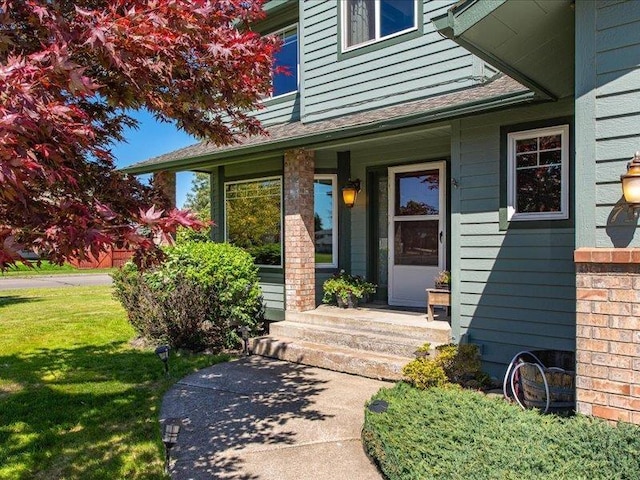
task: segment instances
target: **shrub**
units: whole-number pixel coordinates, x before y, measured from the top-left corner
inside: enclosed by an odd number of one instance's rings
[[[481,370],[481,361],[477,345],[469,344],[459,345],[447,344],[436,347],[436,354],[434,358],[428,358],[424,356],[420,356],[407,364],[403,369],[403,373],[407,381],[416,387],[423,389],[435,386],[442,386],[448,382],[465,386],[478,388],[490,384],[490,377]],[[419,347],[416,353],[420,355],[430,351],[430,344],[426,342],[423,346]]]
[[[255,246],[245,249],[254,257],[256,265],[280,265],[281,261],[281,247],[279,243],[270,243],[263,245]]]
[[[348,274],[342,269],[340,272],[335,274],[324,282],[323,287],[323,303],[335,303],[336,297],[340,297],[345,303],[350,295],[360,300],[367,295],[375,293],[377,285],[368,282],[360,276]]]
[[[541,414],[535,410],[522,410],[517,406],[472,390],[437,388],[422,391],[402,382],[390,389],[382,389],[371,400],[385,400],[389,406],[385,413],[365,412],[365,421],[362,433],[365,449],[378,463],[382,471],[389,480],[448,479],[511,479],[526,480],[549,479],[638,479],[640,470],[640,428],[628,424],[610,425],[606,422],[581,416],[566,418]]]
[[[200,230],[195,230],[191,228],[179,227],[176,233],[176,243],[181,244],[181,243],[196,242],[211,242],[211,228],[207,228]]]
[[[248,326],[251,333],[257,332],[261,326],[264,314],[256,267],[251,256],[243,250],[232,245],[209,242],[186,242],[165,249],[166,257],[161,265],[151,271],[139,272],[133,264],[129,264],[113,274],[115,296],[123,305],[134,328],[140,335],[156,342],[166,342],[175,348],[206,349],[218,350],[224,346],[229,347],[235,346],[239,340],[235,329],[241,325]]]

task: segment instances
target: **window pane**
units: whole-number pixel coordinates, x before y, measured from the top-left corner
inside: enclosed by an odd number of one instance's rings
[[[540,150],[555,149],[561,149],[561,135],[554,135],[552,136],[540,137]]]
[[[518,168],[536,166],[537,164],[537,153],[527,153],[525,154],[518,154],[516,157],[516,167]]]
[[[540,165],[544,165],[557,164],[561,163],[561,150],[551,150],[553,151],[540,152]]]
[[[408,221],[396,222],[394,243],[395,247],[394,258],[395,265],[438,265],[438,220],[430,220],[428,221]]]
[[[347,46],[357,45],[375,39],[375,4],[374,0],[347,0],[346,13]]]
[[[439,174],[438,170],[430,170],[432,171],[413,172],[405,174],[396,174],[396,202],[396,215],[437,215],[439,212]]]
[[[256,264],[265,265],[281,265],[281,179],[269,179],[247,182],[226,184],[225,189],[226,225],[227,241],[237,246],[244,248],[256,258]]]
[[[525,169],[517,171],[517,212],[521,213],[544,212],[559,212],[561,209],[561,166],[556,166]]]
[[[380,0],[380,12],[381,16],[380,23],[380,36],[384,37],[411,28],[415,27],[415,7],[414,9],[415,0]]]
[[[286,72],[274,73],[273,80],[273,96],[276,96],[292,92],[297,91],[298,87],[298,40],[297,29],[294,28],[283,33],[283,44],[280,51],[275,54],[274,59],[274,67],[284,67],[288,70]]]
[[[334,202],[333,197],[334,193],[333,188],[333,183],[331,179],[319,179],[314,181],[314,219],[315,241],[315,258],[316,264],[330,264],[334,263],[333,256],[333,220],[334,216],[333,207]]]
[[[516,153],[535,151],[537,150],[537,138],[531,138],[533,139],[516,140]]]

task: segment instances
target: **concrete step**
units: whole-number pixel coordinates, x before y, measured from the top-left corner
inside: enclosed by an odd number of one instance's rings
[[[430,330],[419,331],[419,335],[413,336],[396,335],[386,332],[382,334],[364,330],[352,325],[342,326],[336,323],[331,326],[310,324],[296,321],[282,321],[270,324],[270,335],[277,338],[284,337],[309,342],[381,353],[406,357],[412,357],[414,351],[428,341],[432,344],[432,348],[442,343],[433,340],[430,336]]]
[[[283,337],[278,338],[269,336],[250,339],[250,348],[252,353],[264,356],[307,365],[383,380],[399,380],[403,377],[401,372],[404,365],[413,359],[400,356],[377,353],[367,351],[327,345],[295,339]]]
[[[384,309],[369,308],[345,309],[326,305],[322,305],[314,310],[303,312],[286,312],[286,321],[308,324],[325,326],[361,332],[368,332],[389,337],[404,337],[418,339],[423,339],[422,344],[428,341],[434,344],[450,343],[451,339],[451,327],[447,321],[438,320],[429,322],[426,317],[426,313],[410,312],[401,312]]]

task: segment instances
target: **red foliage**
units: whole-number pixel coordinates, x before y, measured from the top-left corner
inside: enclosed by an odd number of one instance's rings
[[[219,144],[234,142],[237,135],[264,133],[257,121],[245,113],[270,91],[272,58],[277,42],[254,33],[248,27],[263,16],[261,0],[0,0],[0,271],[19,260],[18,248],[35,249],[56,262],[91,251],[95,256],[109,246],[138,249],[137,261],[143,265],[159,256],[154,240],[172,233],[178,225],[199,228],[206,226],[188,212],[167,209],[161,197],[149,188],[115,170],[109,146],[122,138],[122,128],[136,124],[126,111],[146,108],[162,121],[175,120],[180,127],[194,135]]]

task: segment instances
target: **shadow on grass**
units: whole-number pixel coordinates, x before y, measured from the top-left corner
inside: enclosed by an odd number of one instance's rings
[[[24,303],[37,302],[42,300],[37,297],[28,296],[6,295],[2,295],[0,298],[0,308],[7,306]]]
[[[291,363],[267,361],[258,357],[252,357],[240,361],[221,364],[186,378],[172,388],[166,395],[161,414],[162,420],[170,418],[181,420],[182,427],[176,447],[172,450],[172,457],[176,459],[171,468],[173,478],[203,478],[257,480],[258,476],[247,472],[248,468],[238,451],[242,447],[246,451],[259,450],[266,445],[291,445],[296,443],[296,436],[301,427],[312,428],[309,421],[323,421],[332,417],[315,408],[316,397],[325,390],[326,380],[318,378],[317,369]]]
[[[131,350],[122,342],[103,346],[90,346],[74,348],[42,350],[22,355],[0,356],[0,478],[105,478],[163,478],[162,449],[157,421],[157,407],[160,396],[173,381],[203,365],[187,358],[172,358],[173,374],[169,380],[164,377],[161,364],[152,352]]]

